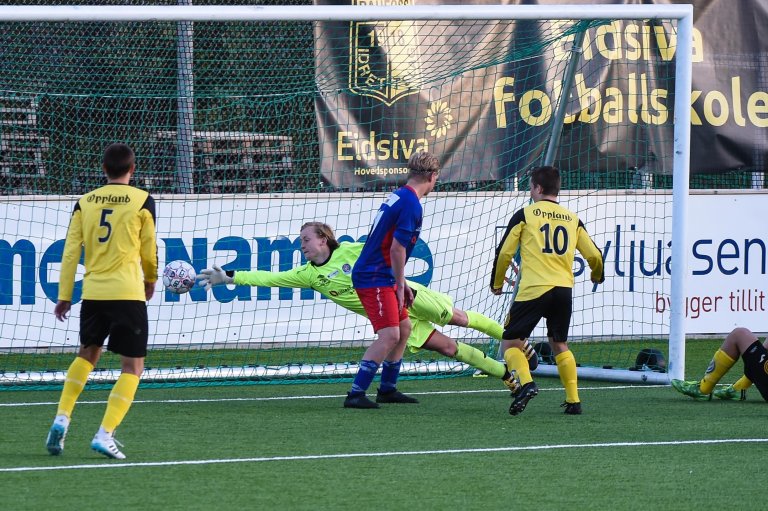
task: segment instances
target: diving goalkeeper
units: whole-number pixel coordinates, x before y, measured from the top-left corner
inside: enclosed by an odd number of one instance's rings
[[[363,243],[338,242],[331,227],[321,222],[308,222],[303,225],[300,233],[301,249],[308,263],[287,271],[277,272],[256,270],[250,271],[225,272],[216,266],[201,271],[197,278],[207,290],[216,285],[225,284],[272,287],[305,288],[314,289],[342,307],[360,315],[367,315],[352,285],[352,269],[363,247]],[[514,391],[518,389],[518,380],[512,376],[503,363],[488,357],[478,349],[453,339],[436,330],[435,325],[443,326],[447,324],[471,328],[496,339],[501,339],[503,331],[501,325],[480,313],[457,309],[448,295],[434,291],[409,280],[408,284],[414,293],[414,301],[408,312],[413,326],[408,342],[409,351],[416,352],[422,349],[433,351],[467,364],[487,374],[500,378],[507,387]],[[539,363],[532,346],[526,341],[524,350],[532,370]]]

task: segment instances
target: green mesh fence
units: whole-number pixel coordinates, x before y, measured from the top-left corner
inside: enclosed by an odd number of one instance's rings
[[[593,55],[579,59],[555,162],[563,171],[563,201],[576,211],[615,268],[633,263],[635,242],[648,239],[644,271],[657,277],[653,288],[628,290],[618,276],[594,291],[579,266],[572,329],[573,349],[581,366],[631,368],[639,350],[663,342],[670,324],[650,296],[669,293],[666,244],[670,237],[674,60],[659,50],[658,39],[638,37],[632,49],[643,58],[608,59],[593,48],[605,30],[645,30],[657,24],[669,38],[675,34],[674,21],[598,21],[586,22],[437,20],[420,22],[0,22],[0,118],[3,238],[0,244],[2,335],[0,339],[0,378],[5,388],[59,383],[78,345],[78,305],[68,323],[57,324],[52,314],[63,242],[75,197],[104,182],[99,163],[105,145],[121,140],[135,147],[138,163],[135,185],[150,191],[158,202],[159,264],[185,258],[199,270],[217,263],[227,269],[284,271],[304,262],[297,237],[303,222],[317,219],[331,224],[342,241],[362,241],[384,194],[404,179],[398,172],[413,151],[425,148],[441,156],[445,168],[437,190],[426,199],[423,238],[408,266],[409,277],[451,296],[459,309],[479,311],[501,322],[512,294],[498,299],[486,291],[493,251],[511,215],[528,201],[525,171],[543,160],[575,35],[586,30]],[[159,288],[150,305],[151,337],[146,380],[162,384],[311,381],[349,379],[372,334],[366,320],[341,309],[312,290],[236,287],[173,295]],[[472,368],[430,352],[406,353],[406,378],[467,374]],[[437,328],[494,356],[499,343],[476,331],[455,327]],[[746,187],[754,176],[734,174],[693,178],[692,187]],[[110,381],[120,363],[108,357],[93,381]],[[533,335],[539,340],[546,335],[541,326]]]

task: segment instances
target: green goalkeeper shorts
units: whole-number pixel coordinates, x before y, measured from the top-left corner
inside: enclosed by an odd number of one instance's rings
[[[408,310],[412,325],[412,330],[407,342],[409,351],[418,352],[430,337],[435,329],[435,325],[444,326],[451,320],[453,313],[453,301],[451,297],[445,294],[433,291],[423,286],[412,286],[415,296],[413,305]]]

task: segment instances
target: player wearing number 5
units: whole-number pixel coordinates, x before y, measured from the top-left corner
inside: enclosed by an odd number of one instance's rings
[[[581,406],[577,385],[577,368],[575,359],[567,344],[567,339],[572,310],[573,265],[577,249],[590,266],[592,283],[603,283],[604,277],[602,254],[588,234],[578,216],[556,202],[561,183],[559,170],[551,165],[533,168],[530,174],[530,182],[532,203],[514,214],[496,251],[490,283],[491,291],[497,295],[501,294],[506,272],[516,252],[520,249],[521,269],[518,290],[505,321],[502,345],[508,369],[517,372],[522,387],[514,394],[509,413],[515,416],[524,410],[529,400],[537,395],[538,389],[529,371],[527,361],[521,347],[543,316],[546,320],[547,335],[554,354],[558,372],[566,391],[565,414],[581,414]]]
[[[46,446],[50,454],[58,455],[62,453],[71,415],[90,373],[99,360],[105,340],[109,337],[108,350],[121,355],[121,374],[111,391],[101,426],[91,442],[91,448],[107,457],[121,459],[125,457],[116,445],[113,435],[133,401],[144,365],[148,339],[147,301],[153,296],[157,273],[157,256],[154,200],[147,192],[128,185],[135,170],[135,157],[132,149],[125,144],[116,143],[106,147],[102,165],[108,181],[106,185],[87,193],[76,202],[71,218],[63,253],[58,298],[54,313],[58,320],[64,321],[70,311],[76,270],[83,250],[85,254],[85,268],[80,315],[80,347],[76,358],[69,367],[59,401],[57,414],[47,437]]]

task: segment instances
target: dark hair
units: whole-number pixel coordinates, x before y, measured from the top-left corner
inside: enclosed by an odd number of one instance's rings
[[[123,143],[112,143],[105,149],[103,159],[103,167],[108,177],[114,179],[119,178],[128,173],[131,168],[135,163],[135,155],[132,149],[127,145]]]
[[[336,239],[332,228],[327,224],[320,222],[314,221],[312,222],[307,222],[303,224],[300,230],[302,231],[306,228],[312,228],[317,236],[326,239],[328,246],[332,251],[339,247],[339,243]]]
[[[434,173],[439,173],[440,169],[440,165],[437,157],[426,151],[420,151],[413,154],[410,158],[408,164],[409,171],[408,178],[416,178],[426,182]]]
[[[540,166],[533,168],[530,172],[530,179],[531,185],[538,185],[542,187],[542,194],[547,195],[558,196],[561,186],[561,178],[558,168],[551,166]]]

